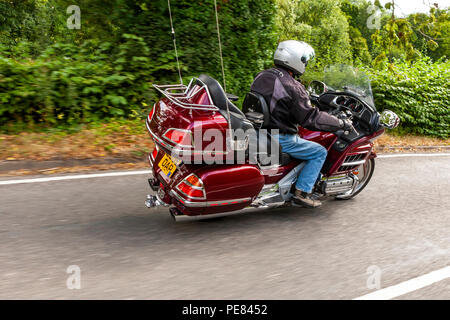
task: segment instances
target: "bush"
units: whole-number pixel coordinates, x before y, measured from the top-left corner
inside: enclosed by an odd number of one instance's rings
[[[114,0],[106,6],[104,0],[80,0],[78,4],[82,9],[82,30],[65,30],[65,8],[73,1],[63,0],[50,0],[43,5],[24,10],[24,14],[30,11],[37,17],[55,6],[54,25],[65,32],[54,32],[52,39],[55,43],[44,50],[46,43],[37,46],[35,36],[27,36],[22,25],[13,21],[7,32],[3,34],[0,26],[0,126],[0,130],[8,130],[4,125],[9,122],[20,123],[41,123],[47,126],[95,121],[99,119],[113,117],[128,117],[138,114],[155,100],[156,92],[151,89],[151,82],[166,83],[178,82],[178,75],[170,27],[167,0]],[[276,36],[274,32],[275,0],[218,0],[218,5],[226,79],[228,91],[243,97],[257,73],[272,64],[273,51],[276,45]],[[214,4],[213,0],[197,2],[181,0],[171,3],[185,85],[190,78],[205,72],[222,82],[222,74],[219,61]],[[14,28],[18,36],[12,43],[7,41]],[[19,12],[16,8],[8,3],[0,7]],[[8,18],[0,14],[0,20]],[[27,0],[31,5],[36,1]]]
[[[48,48],[36,60],[26,60],[18,61],[12,58],[0,57],[0,125],[11,121],[52,125],[59,123],[65,123],[70,124],[95,121],[102,118],[136,115],[150,98],[149,93],[152,69],[148,67],[149,61],[147,56],[149,49],[140,37],[124,34],[122,43],[117,46],[113,46],[109,43],[100,43],[93,41],[87,41],[80,47],[70,44],[56,44]]]
[[[401,133],[407,133],[428,135],[443,138],[448,138],[450,133],[450,61],[441,61],[433,62],[428,58],[423,58],[412,64],[399,62],[391,66],[391,70],[387,69],[382,71],[374,70],[369,70],[372,77],[372,87],[377,108],[380,112],[385,109],[389,109],[397,113],[401,119],[401,124],[399,128]]]

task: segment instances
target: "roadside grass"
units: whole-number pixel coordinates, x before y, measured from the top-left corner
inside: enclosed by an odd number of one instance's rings
[[[153,146],[152,142],[146,131],[144,121],[140,119],[132,120],[113,120],[106,122],[78,126],[75,130],[70,130],[63,128],[55,128],[43,130],[39,132],[23,132],[16,134],[0,134],[0,160],[39,160],[62,159],[80,159],[106,157],[116,157],[139,158],[143,157]]]
[[[113,157],[141,159],[154,147],[145,127],[144,120],[140,119],[132,120],[112,120],[105,122],[66,128],[52,128],[34,132],[23,132],[15,134],[0,134],[0,160],[43,160],[66,159],[85,159],[90,158]],[[406,149],[414,151],[416,147],[450,146],[450,139],[445,140],[423,136],[403,135],[403,136],[387,133],[375,141],[377,151],[388,152],[397,152]]]

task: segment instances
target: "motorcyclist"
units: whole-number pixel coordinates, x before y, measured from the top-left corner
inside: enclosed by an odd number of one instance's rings
[[[311,197],[313,189],[327,155],[327,150],[319,144],[299,137],[297,125],[312,130],[334,132],[341,129],[352,130],[352,123],[348,120],[344,121],[319,110],[311,104],[308,93],[303,85],[294,78],[303,74],[309,61],[315,57],[314,49],[307,43],[294,40],[280,42],[274,56],[275,67],[261,72],[256,77],[251,87],[251,91],[262,94],[269,105],[271,117],[268,129],[278,129],[280,134],[273,137],[278,139],[283,152],[290,154],[294,158],[305,160],[306,162],[297,179],[295,193],[293,199],[296,204],[306,207],[315,208],[321,205],[320,201]]]

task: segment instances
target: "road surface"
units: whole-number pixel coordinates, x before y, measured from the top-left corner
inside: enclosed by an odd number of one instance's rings
[[[328,201],[318,210],[290,208],[242,214],[211,221],[174,223],[166,209],[150,210],[144,207],[145,195],[150,191],[144,174],[0,185],[0,299],[294,299],[354,299],[376,291],[376,283],[383,289],[450,266],[450,156],[385,158],[378,159],[372,181],[362,193],[350,201]],[[450,299],[450,277],[394,298],[399,299]],[[68,266],[77,266],[80,271],[79,281],[68,281],[73,286],[79,284],[81,289],[67,289],[67,278],[78,275]],[[0,181],[24,178],[2,177]]]

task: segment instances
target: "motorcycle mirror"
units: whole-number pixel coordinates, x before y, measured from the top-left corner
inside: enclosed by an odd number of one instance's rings
[[[399,124],[400,123],[400,119],[398,115],[392,111],[390,110],[384,110],[380,115],[380,122],[382,125],[388,129],[392,129],[396,128]]]
[[[314,80],[309,83],[307,90],[311,96],[319,96],[324,93],[328,91],[328,89],[325,83],[322,82],[317,80]]]

